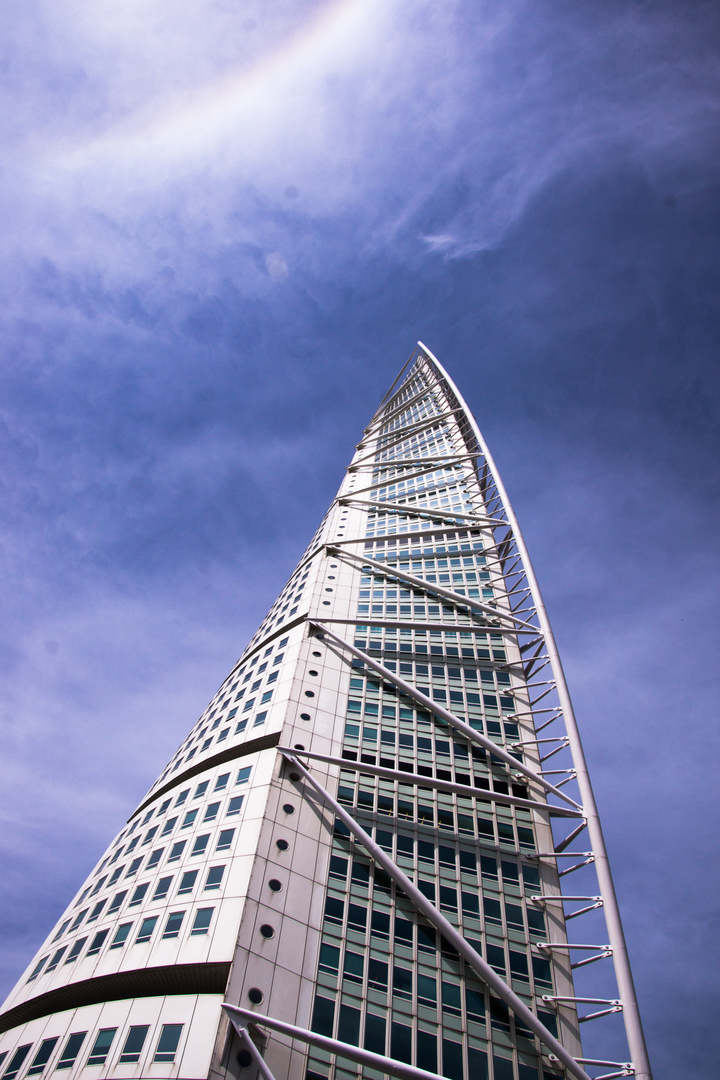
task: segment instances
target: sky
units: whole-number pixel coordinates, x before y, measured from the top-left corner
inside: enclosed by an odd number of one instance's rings
[[[189,730],[277,596],[334,495],[361,431],[418,338],[444,363],[479,420],[521,522],[555,629],[576,707],[612,860],[656,1080],[716,1078],[718,1054],[718,729],[717,725],[718,343],[720,324],[720,9],[710,2],[414,0],[233,0],[7,0],[0,10],[0,517],[1,993],[9,991],[76,889]]]

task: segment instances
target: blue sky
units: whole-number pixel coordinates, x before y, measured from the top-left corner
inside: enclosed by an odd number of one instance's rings
[[[720,199],[718,9],[707,3],[402,2],[398,0],[279,0],[274,4],[201,0],[8,0],[1,10],[0,353],[2,760],[2,989],[8,990],[75,889],[189,729],[278,593],[334,494],[360,431],[419,337],[456,379],[493,450],[529,543],[567,667],[610,847],[657,1080],[717,1075],[717,700],[718,368]]]

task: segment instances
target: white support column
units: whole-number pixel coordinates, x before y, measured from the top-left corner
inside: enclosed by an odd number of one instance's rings
[[[233,1027],[247,1048],[250,1055],[264,1080],[275,1080],[274,1075],[269,1068],[260,1053],[260,1052],[249,1033],[247,1027],[240,1025],[232,1014],[228,1012],[229,1019]]]

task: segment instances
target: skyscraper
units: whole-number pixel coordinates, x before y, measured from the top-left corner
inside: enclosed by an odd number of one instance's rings
[[[198,721],[53,929],[0,1012],[1,1080],[23,1080],[60,1070],[85,1077],[333,1080],[390,1075],[458,1080],[555,1080],[566,1077],[650,1075],[629,966],[600,826],[559,658],[521,534],[487,448],[462,398],[437,360],[420,344],[364,432],[334,502],[277,601]],[[625,1023],[633,1066],[582,1057],[580,1023],[619,1012]],[[574,989],[574,970],[611,956],[619,988],[615,997],[582,994]],[[601,911],[608,929],[598,945],[565,933],[570,918],[596,919]],[[561,894],[565,880],[581,882]]]

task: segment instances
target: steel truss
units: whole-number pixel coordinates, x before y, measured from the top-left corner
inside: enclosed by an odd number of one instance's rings
[[[493,459],[477,425],[457,388],[435,356],[419,341],[416,364],[410,371],[421,371],[428,390],[439,383],[450,414],[457,417],[465,445],[455,459],[475,471],[483,497],[482,513],[456,516],[454,531],[477,529],[484,539],[492,536],[492,548],[505,575],[508,565],[515,579],[509,593],[525,597],[525,608],[521,611],[492,606],[432,585],[379,560],[333,545],[333,555],[346,557],[443,598],[444,602],[476,613],[467,630],[480,628],[475,620],[481,614],[500,622],[503,632],[520,633],[534,631],[533,645],[553,673],[541,693],[530,702],[530,712],[515,714],[536,717],[538,701],[552,693],[557,701],[549,720],[536,727],[536,732],[549,724],[563,725],[564,731],[544,760],[567,748],[573,768],[553,771],[578,785],[583,821],[569,836],[555,844],[556,851],[542,853],[538,858],[557,858],[581,831],[587,827],[591,851],[581,853],[581,862],[560,872],[561,876],[592,863],[598,882],[598,896],[576,897],[588,906],[566,913],[568,919],[601,907],[607,928],[608,945],[597,947],[599,953],[580,964],[611,956],[618,989],[618,999],[602,1001],[607,1006],[594,1017],[621,1010],[632,1063],[599,1062],[623,1069],[608,1076],[634,1075],[640,1080],[652,1080],[651,1072],[626,944],[604,838],[574,711],[552,629],[522,533]],[[370,496],[366,501],[376,509],[433,518],[435,528],[366,539],[378,549],[378,541],[419,543],[425,535],[453,532],[453,526],[439,527],[442,520],[453,520],[452,508],[434,509],[379,501]],[[394,415],[402,412],[402,404],[394,405],[405,384],[387,397],[365,433],[363,447],[376,438],[376,453],[383,452],[383,416],[391,409]],[[398,679],[371,657],[363,655],[363,661],[398,687]],[[431,426],[438,416],[389,434],[394,439],[401,434],[406,438],[424,424]],[[542,758],[539,772],[532,777],[548,791],[550,772],[542,769]],[[446,712],[430,701],[425,706],[448,723]],[[541,902],[567,902],[576,898],[551,896],[536,898]],[[346,490],[339,501],[352,503],[356,493]],[[368,493],[391,482],[379,477]],[[325,626],[334,641],[343,640]],[[362,621],[375,625],[372,614]],[[555,785],[554,793],[567,798]],[[437,629],[450,628],[438,622]],[[417,690],[409,695],[420,699]],[[403,685],[403,692],[414,689]],[[354,650],[346,641],[342,646]]]

